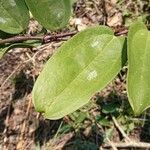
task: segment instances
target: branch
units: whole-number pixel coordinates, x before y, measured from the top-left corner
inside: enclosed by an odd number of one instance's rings
[[[31,36],[27,35],[21,36],[17,36],[1,40],[0,41],[0,45],[4,44],[9,43],[21,42],[29,40],[38,40],[44,43],[51,42],[49,41],[57,40],[57,39],[69,36],[72,36],[76,34],[77,33],[75,30],[74,32],[64,33],[53,35],[39,36]]]
[[[127,35],[128,31],[126,28],[125,30],[113,33],[117,36],[124,35]]]
[[[47,43],[53,41],[57,41],[57,40],[68,36],[72,36],[78,33],[77,31],[72,31],[74,32],[65,33],[55,34],[43,36],[34,36],[26,35],[22,36],[24,35],[19,36],[15,36],[10,38],[0,40],[0,45],[7,44],[5,43],[10,43],[21,42],[31,40],[38,40],[44,43]],[[127,32],[129,31],[125,30],[120,32],[115,32],[115,35],[118,36],[125,34],[127,34]]]
[[[114,146],[118,148],[141,148],[146,149],[144,148],[149,149],[150,147],[150,143],[140,142],[138,143],[134,142],[130,142],[128,143],[113,143]],[[109,145],[104,145],[103,148],[110,148],[113,146]]]

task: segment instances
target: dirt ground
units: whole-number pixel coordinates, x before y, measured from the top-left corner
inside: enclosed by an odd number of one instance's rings
[[[72,130],[58,137],[57,132],[62,122],[68,123],[69,121],[68,117],[55,121],[51,121],[46,119],[40,114],[35,111],[32,102],[31,94],[34,83],[35,82],[45,63],[50,57],[64,41],[55,41],[43,45],[39,45],[35,48],[31,49],[27,48],[19,48],[10,50],[0,61],[0,150],[28,150],[43,149],[62,150],[60,149],[69,150],[76,150],[85,149],[94,150],[99,149],[91,144],[95,143],[99,148],[103,140],[102,139],[103,129],[102,129],[96,133],[92,131],[89,136],[82,135],[82,132]],[[80,31],[89,26],[98,24],[111,26],[113,30],[121,35],[127,32],[128,26],[134,19],[142,16],[144,18],[146,15],[147,22],[147,26],[150,27],[146,14],[150,15],[150,0],[129,1],[113,0],[104,1],[96,0],[78,0],[78,2],[73,5],[73,13],[68,27],[59,32],[62,33],[73,31]],[[126,69],[118,75],[118,77],[109,86],[100,93],[95,96],[105,101],[107,99],[111,99],[112,97],[111,93],[115,90],[117,99],[127,100],[125,85]],[[150,122],[148,121],[139,126],[136,126],[127,136],[137,142],[141,141],[150,143]],[[41,28],[35,21],[31,21],[28,31],[31,35]],[[117,128],[113,135],[112,142],[120,142],[122,138]],[[142,115],[139,119],[145,119],[150,120],[150,115],[148,110],[146,115]],[[83,145],[83,147],[78,148],[73,145],[75,140],[79,145]],[[84,129],[84,133],[89,131],[89,126]],[[78,137],[83,140],[77,140]],[[91,124],[87,120],[87,124]],[[86,146],[88,141],[88,149]]]

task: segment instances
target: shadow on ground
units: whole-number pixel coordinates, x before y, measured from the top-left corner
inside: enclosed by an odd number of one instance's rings
[[[15,91],[12,98],[14,100],[21,99],[26,95],[24,94],[28,94],[31,93],[33,86],[34,82],[32,77],[31,76],[27,76],[23,71],[23,70],[14,78],[13,82],[15,83]]]
[[[43,119],[39,121],[39,125],[34,134],[34,142],[39,145],[41,146],[45,144],[47,142],[54,137],[61,123],[61,120],[55,121],[47,120],[43,120]]]

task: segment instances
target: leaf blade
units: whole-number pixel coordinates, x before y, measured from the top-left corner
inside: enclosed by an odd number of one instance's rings
[[[5,45],[1,45],[0,48],[0,59],[2,59],[2,58],[10,49],[17,48],[32,48],[39,45],[40,44],[39,41],[33,40],[34,41],[30,41],[22,43],[16,43]]]
[[[128,69],[127,86],[127,91],[129,99],[129,101],[136,116],[140,114],[149,107],[150,107],[150,102],[149,95],[150,97],[149,91],[150,81],[149,79],[150,73],[149,69],[150,65],[149,56],[150,58],[150,44],[149,46],[150,40],[150,34],[147,29],[141,29],[143,30],[138,30],[134,35],[132,39],[132,41],[129,41],[130,45],[128,51],[128,57],[129,65]]]
[[[21,32],[26,28],[27,28],[29,21],[29,13],[24,0],[19,1],[17,0],[11,0],[13,1],[5,0],[0,0],[0,30],[4,31],[5,32],[13,34],[17,34]]]
[[[131,25],[128,33],[127,44],[127,51],[131,49],[130,48],[132,44],[132,40],[137,31],[145,29],[147,29],[143,22],[139,21],[134,22],[132,25]]]
[[[47,29],[52,30],[56,30],[61,28],[67,25],[68,22],[70,17],[71,11],[71,5],[70,0],[48,0],[42,1],[36,0],[32,1],[30,0],[26,0],[26,2],[32,14],[37,21]]]
[[[80,33],[64,44],[53,57],[49,60],[34,86],[33,93],[33,102],[37,110],[45,113],[46,118],[53,119],[58,119],[76,110],[81,107],[88,102],[90,98],[96,90],[104,88],[116,75],[119,71],[122,66],[122,52],[121,50],[123,46],[124,40],[121,40],[113,36],[113,34],[111,30],[105,27],[95,27],[86,30]],[[104,74],[101,72],[105,72],[105,68],[108,72]],[[114,65],[111,70],[110,67],[113,63]],[[47,90],[50,88],[51,90]]]

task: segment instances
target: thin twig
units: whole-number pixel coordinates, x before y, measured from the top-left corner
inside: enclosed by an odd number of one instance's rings
[[[129,142],[127,143],[113,143],[114,146],[118,148],[142,148],[149,149],[150,147],[150,143],[140,142],[139,143],[133,142]],[[110,148],[113,146],[111,145],[104,145],[103,148]]]
[[[108,143],[108,145],[111,145],[111,147],[113,150],[117,150],[117,146],[116,148],[114,144],[113,143],[113,141],[112,143],[108,137],[106,137],[106,139]],[[103,128],[98,124],[96,122],[97,127],[100,129],[102,129],[103,133],[105,132]],[[102,149],[102,147],[99,148]]]
[[[1,40],[0,41],[0,45],[8,43],[12,43],[25,41],[30,40],[36,40],[43,41],[43,37],[41,36],[31,36],[25,35],[23,36],[16,36],[9,38]]]
[[[131,142],[131,140],[124,131],[118,123],[115,117],[113,116],[112,115],[112,119],[114,123],[114,124],[116,127],[120,132],[125,139],[126,142]]]
[[[20,63],[15,69],[15,70],[12,71],[12,72],[4,81],[0,86],[0,89],[3,89],[4,86],[11,77],[18,71],[20,67],[23,67],[21,66],[31,61],[33,59],[31,58],[25,61]]]
[[[64,33],[50,35],[42,36],[32,36],[26,35],[22,36],[24,35],[20,36],[16,36],[9,38],[1,40],[0,41],[0,45],[4,44],[9,43],[21,42],[31,40],[38,40],[44,43],[51,42],[49,41],[57,40],[57,39],[69,36],[72,36],[76,34],[77,33],[75,30],[74,32]]]
[[[12,96],[12,94],[10,94],[10,103],[8,107],[7,115],[5,121],[5,128],[3,132],[3,134],[7,134],[6,133],[8,129],[9,124],[9,120],[11,109],[12,102],[11,104]]]
[[[0,89],[2,89],[6,83],[16,72],[23,64],[24,63],[22,63],[18,65],[15,69],[5,80],[0,86]]]
[[[22,147],[19,147],[19,149],[24,150],[24,145],[25,147],[24,143],[24,140],[23,140],[26,127],[27,123],[27,120],[25,119],[23,122],[21,129],[20,137],[19,138],[19,143],[20,141],[23,145],[20,146]],[[26,114],[26,118],[29,116],[29,113],[31,106],[32,99],[30,97],[27,108],[26,112],[25,116]],[[27,93],[25,97],[26,98],[27,97]]]
[[[118,150],[116,146],[115,147],[114,143],[109,140],[109,138],[106,138],[106,139],[113,150]]]
[[[115,32],[115,34],[116,36],[125,35],[129,32],[128,31],[127,29],[119,32]]]

